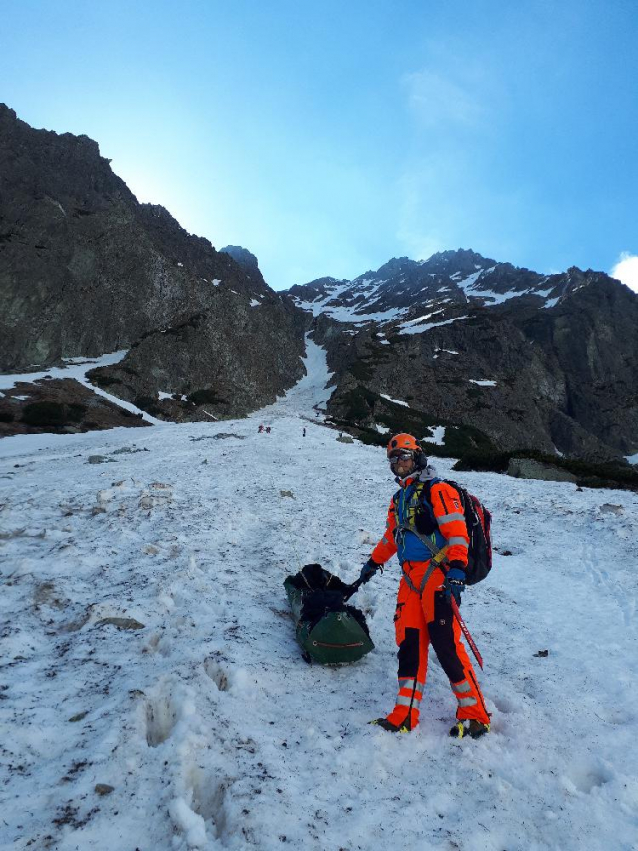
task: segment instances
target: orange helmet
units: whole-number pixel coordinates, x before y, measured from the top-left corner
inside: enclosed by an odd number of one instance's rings
[[[405,433],[400,433],[391,438],[387,447],[387,457],[390,458],[393,453],[400,451],[411,451],[415,453],[420,453],[422,450],[416,439],[412,435]]]

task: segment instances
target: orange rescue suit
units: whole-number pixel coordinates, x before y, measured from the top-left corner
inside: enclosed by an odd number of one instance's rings
[[[490,719],[473,668],[461,640],[461,631],[443,591],[443,572],[429,561],[427,548],[412,533],[404,528],[408,514],[418,500],[420,515],[426,518],[426,532],[439,547],[446,546],[447,559],[467,564],[468,535],[459,494],[453,486],[434,478],[429,488],[422,486],[416,476],[401,482],[402,489],[393,497],[388,513],[386,531],[370,556],[377,564],[385,564],[395,553],[400,556],[402,571],[394,619],[398,656],[398,693],[395,706],[386,720],[398,727],[406,723],[409,729],[416,727],[419,721],[420,705],[426,681],[429,648],[430,642],[448,678],[458,704],[456,716],[459,720],[474,719],[489,725]],[[417,560],[407,556],[417,553]],[[428,516],[431,527],[427,528]]]

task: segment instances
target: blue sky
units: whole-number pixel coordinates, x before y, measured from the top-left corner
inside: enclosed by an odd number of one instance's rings
[[[208,237],[215,247],[239,243],[255,253],[268,283],[278,289],[325,275],[351,278],[396,256],[426,257],[435,251],[462,247],[542,272],[561,271],[572,265],[610,272],[620,260],[638,277],[638,3],[634,0],[500,0],[425,0],[382,2],[377,0],[233,2],[144,0],[0,0],[0,98],[32,126],[90,135],[140,200],[163,204],[189,231]]]

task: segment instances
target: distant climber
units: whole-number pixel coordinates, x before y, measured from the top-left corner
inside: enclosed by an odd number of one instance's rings
[[[366,583],[396,552],[402,571],[394,620],[398,655],[398,693],[394,707],[388,716],[371,722],[391,732],[409,732],[419,724],[420,705],[426,681],[429,643],[433,646],[440,663],[450,681],[452,691],[458,702],[457,722],[450,730],[450,736],[461,737],[468,734],[475,739],[490,730],[490,718],[470,660],[460,639],[460,626],[452,614],[451,595],[459,605],[465,585],[469,537],[459,493],[451,484],[436,478],[417,440],[411,435],[403,433],[391,438],[387,448],[387,457],[400,488],[392,498],[387,518],[386,531],[361,571],[360,579]],[[430,551],[420,538],[430,538],[439,549],[446,547],[449,568],[446,574],[433,562]]]
[[[271,426],[267,426],[265,430],[266,432],[266,433],[270,434],[271,432]]]
[[[264,430],[264,428],[263,424],[260,424],[258,428],[258,433],[262,433]]]
[[[306,435],[306,429],[304,426],[302,436],[305,437]]]

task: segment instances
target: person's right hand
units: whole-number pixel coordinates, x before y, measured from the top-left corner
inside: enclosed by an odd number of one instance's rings
[[[359,580],[361,584],[364,584],[370,580],[376,573],[380,569],[380,565],[375,562],[371,557],[363,566],[361,570]]]

